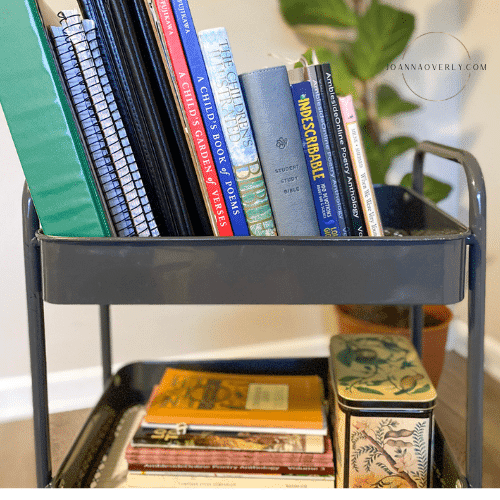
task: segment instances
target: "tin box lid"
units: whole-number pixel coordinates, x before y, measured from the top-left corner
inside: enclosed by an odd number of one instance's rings
[[[437,395],[432,383],[425,370],[411,341],[402,336],[375,334],[339,334],[331,338],[330,349],[330,370],[334,389],[340,403],[349,407],[362,408],[430,408],[434,406]]]

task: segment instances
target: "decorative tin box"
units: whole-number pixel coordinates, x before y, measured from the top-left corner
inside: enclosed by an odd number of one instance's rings
[[[436,398],[436,391],[427,375],[411,342],[403,337],[392,335],[364,334],[343,334],[332,337],[330,348],[330,393],[334,399],[332,405],[334,444],[336,455],[337,487],[407,487],[420,488],[431,487],[434,419],[433,414]]]

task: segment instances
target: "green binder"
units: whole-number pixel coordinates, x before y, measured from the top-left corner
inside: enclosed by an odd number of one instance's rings
[[[0,0],[0,99],[42,228],[46,234],[60,236],[99,237],[111,235],[105,210],[95,183],[70,109],[65,96],[43,28],[35,0]]]

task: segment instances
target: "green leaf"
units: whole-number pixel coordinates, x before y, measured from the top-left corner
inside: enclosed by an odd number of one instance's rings
[[[340,379],[339,382],[342,385],[346,385],[350,382],[357,379],[359,377],[353,376],[345,376]]]
[[[344,27],[355,26],[357,21],[356,15],[346,4],[343,0],[280,0],[280,10],[286,22],[292,26],[300,24],[303,25],[327,25],[335,27]]]
[[[383,384],[387,380],[374,380],[376,381],[371,381],[370,384],[372,386],[378,386]]]
[[[406,368],[411,368],[415,366],[414,363],[407,361],[403,361],[401,364],[400,369],[402,370]]]
[[[398,344],[392,341],[382,339],[381,342],[384,348],[391,351],[396,351],[400,350],[400,348]]]
[[[356,114],[359,127],[361,128],[365,127],[367,120],[368,116],[366,111],[364,107],[360,105],[361,106],[356,107]]]
[[[309,65],[313,64],[312,61],[312,50],[311,48],[306,51],[306,52],[302,54],[302,57],[306,60]],[[300,60],[295,63],[294,68],[297,68],[304,67],[304,65],[301,60]]]
[[[431,385],[427,384],[416,390],[412,392],[410,393],[412,394],[418,394],[426,392],[430,390],[430,386]]]
[[[366,130],[363,126],[361,131],[368,162],[373,184],[381,184],[385,183],[386,176],[393,160],[398,156],[417,145],[417,142],[412,137],[402,136],[393,138],[384,144],[376,144]]]
[[[383,392],[372,389],[365,387],[356,387],[357,390],[361,392],[366,393],[382,395],[384,394]]]
[[[435,203],[437,203],[447,197],[451,191],[451,186],[438,180],[428,176],[424,176],[424,196],[425,196]],[[412,187],[412,174],[406,174],[403,178],[400,184],[405,187],[410,188]]]
[[[373,184],[381,184],[385,182],[385,178],[390,164],[384,157],[384,152],[382,146],[374,142],[364,126],[361,130],[364,146],[368,162]]]
[[[365,81],[370,79],[378,74],[404,50],[413,32],[415,19],[413,15],[381,3],[377,0],[373,0],[365,15],[358,19],[358,37],[354,43],[346,46],[344,50],[344,57],[351,72],[359,79]]]
[[[379,85],[377,92],[377,113],[380,118],[385,117],[390,117],[400,113],[413,111],[419,108],[419,105],[402,99],[397,92],[397,91],[388,85]]]
[[[354,100],[359,96],[355,86],[355,80],[344,62],[343,58],[329,50],[322,47],[315,47],[314,49],[319,63],[329,63],[331,67],[332,80],[337,94],[341,96],[352,95]],[[304,55],[311,57],[308,61],[312,64],[311,50],[310,48]]]
[[[399,136],[391,139],[383,145],[383,154],[385,159],[391,163],[393,159],[411,149],[417,146],[417,142],[414,138],[407,136]]]
[[[355,352],[348,347],[341,351],[337,354],[337,360],[346,366],[350,367],[352,363],[353,359],[355,359],[356,355]]]

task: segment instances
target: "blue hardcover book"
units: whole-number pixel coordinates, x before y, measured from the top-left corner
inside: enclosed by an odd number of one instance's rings
[[[341,235],[337,213],[324,150],[321,137],[321,132],[314,101],[312,87],[310,81],[303,81],[291,85],[292,94],[304,151],[308,168],[308,172],[311,184],[313,197],[321,233],[321,235],[333,237]]]
[[[214,99],[203,57],[188,4],[186,0],[171,0],[172,7],[175,18],[194,86],[213,157],[217,170],[232,228],[235,236],[248,236],[249,232],[229,154]]]
[[[198,32],[199,41],[220,119],[222,128],[228,149],[250,234],[254,236],[275,236],[277,232],[262,170],[247,110],[226,31],[223,27]]]

